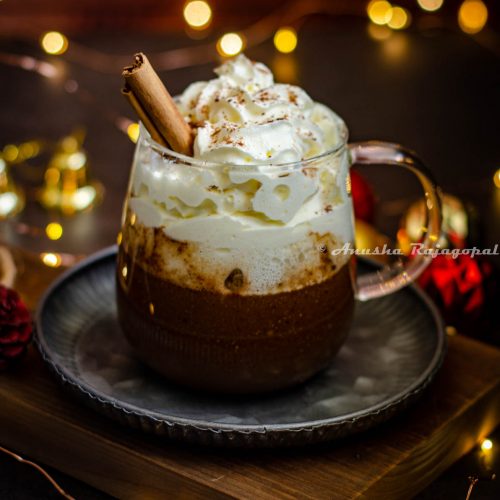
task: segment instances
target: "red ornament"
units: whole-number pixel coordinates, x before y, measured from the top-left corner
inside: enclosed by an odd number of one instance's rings
[[[360,174],[353,170],[350,171],[351,187],[351,191],[353,199],[354,211],[356,218],[360,219],[368,223],[373,223],[375,211],[375,198],[373,190],[369,184]]]
[[[495,270],[491,262],[480,256],[473,257],[467,254],[460,254],[454,258],[450,255],[438,254],[432,261],[428,268],[423,272],[418,281],[421,286],[430,294],[440,309],[447,324],[455,326],[460,332],[476,336],[481,336],[481,331],[489,332],[494,331],[498,322],[497,307],[498,291]]]
[[[13,290],[0,285],[0,371],[9,367],[24,354],[29,343],[32,337],[32,324],[30,315],[25,305],[20,298],[17,292]]]

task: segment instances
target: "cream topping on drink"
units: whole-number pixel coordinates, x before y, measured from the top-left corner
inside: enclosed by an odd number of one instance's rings
[[[197,82],[190,85],[178,99],[180,112],[196,127],[194,145],[194,157],[211,161],[238,164],[285,163],[298,161],[318,155],[335,147],[340,140],[341,120],[329,108],[312,100],[301,88],[291,85],[275,83],[271,71],[263,64],[250,61],[243,54],[214,70],[219,77],[206,82]]]
[[[352,240],[351,202],[346,183],[349,165],[346,151],[320,157],[343,143],[345,131],[342,120],[326,106],[315,102],[301,89],[292,85],[275,84],[270,70],[262,64],[252,62],[243,55],[227,62],[217,69],[218,79],[191,84],[177,100],[181,112],[194,128],[194,162],[186,164],[172,157],[168,159],[143,141],[138,144],[133,168],[129,206],[142,229],[130,230],[129,243],[147,245],[148,229],[161,228],[164,234],[160,250],[149,244],[149,250],[155,254],[156,272],[166,278],[192,288],[208,287],[222,293],[229,293],[225,278],[236,268],[242,272],[245,284],[240,293],[270,293],[304,286],[326,279],[323,254],[318,247],[325,244],[330,250]],[[175,241],[189,245],[189,257],[179,255]],[[347,256],[337,256],[334,263],[337,268],[347,260]],[[294,166],[282,163],[300,162]]]

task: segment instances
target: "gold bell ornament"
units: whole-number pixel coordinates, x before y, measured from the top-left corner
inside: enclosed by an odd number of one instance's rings
[[[72,215],[76,213],[90,210],[102,199],[103,189],[99,182],[89,180],[88,165],[88,160],[86,152],[82,147],[85,133],[82,129],[78,129],[70,135],[64,138],[59,142],[44,174],[44,184],[38,195],[38,199],[42,206],[49,210],[58,210],[65,215]]]

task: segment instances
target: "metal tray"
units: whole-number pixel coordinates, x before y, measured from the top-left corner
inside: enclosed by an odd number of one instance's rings
[[[250,447],[265,446],[270,447],[306,444],[335,439],[370,428],[388,419],[405,408],[419,396],[435,375],[443,359],[446,344],[442,320],[431,302],[418,288],[412,286],[387,297],[357,304],[354,322],[349,338],[330,367],[319,375],[296,388],[263,396],[225,397],[186,390],[157,375],[135,359],[117,323],[115,300],[115,272],[116,246],[95,254],[66,272],[49,289],[41,302],[36,321],[37,343],[43,357],[58,377],[81,401],[124,425],[179,440],[210,445]],[[372,265],[360,260],[358,270],[369,269]]]

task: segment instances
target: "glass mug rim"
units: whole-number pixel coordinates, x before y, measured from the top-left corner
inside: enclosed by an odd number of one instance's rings
[[[339,134],[339,139],[334,146],[319,154],[303,159],[289,162],[275,163],[270,162],[254,163],[237,163],[212,161],[199,159],[176,152],[167,147],[160,144],[153,140],[140,121],[140,133],[138,143],[144,143],[151,149],[162,156],[174,159],[183,164],[191,167],[199,169],[221,167],[228,167],[235,170],[250,171],[264,167],[273,170],[301,168],[310,163],[314,163],[328,157],[337,157],[343,153],[348,143],[349,133],[347,126],[343,119],[338,116]]]

